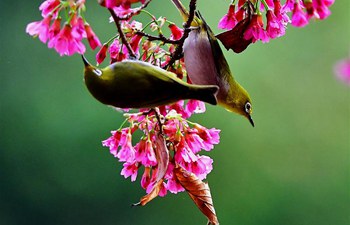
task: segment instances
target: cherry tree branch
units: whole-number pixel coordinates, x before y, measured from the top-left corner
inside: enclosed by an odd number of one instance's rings
[[[184,42],[188,36],[191,30],[190,27],[195,15],[196,5],[196,0],[191,0],[189,4],[189,16],[185,24],[184,25],[184,31],[183,35],[180,40],[178,40],[179,43],[174,52],[170,57],[171,57],[169,61],[163,68],[164,69],[166,69],[173,64],[174,64],[175,61],[181,59],[183,56],[183,46]]]
[[[125,45],[131,58],[135,58],[136,60],[136,55],[131,47],[129,42],[127,40],[125,35],[123,31],[122,32],[121,24],[120,20],[121,20],[116,14],[113,9],[107,9],[109,10],[114,21],[117,27],[118,31],[119,34],[123,44]]]

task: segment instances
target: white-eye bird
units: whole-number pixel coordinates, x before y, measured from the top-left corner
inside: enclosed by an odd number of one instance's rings
[[[92,95],[99,101],[104,104],[120,108],[150,108],[173,103],[180,100],[193,99],[203,101],[214,105],[218,104],[215,95],[219,88],[215,85],[195,85],[189,84],[177,78],[175,74],[162,69],[149,63],[135,60],[126,60],[121,62],[117,62],[110,65],[103,69],[99,69],[93,66],[82,56],[85,67],[84,74],[84,80],[87,88]]]
[[[189,77],[193,84],[206,85],[217,85],[219,88],[217,95],[218,104],[228,110],[228,111],[237,113],[247,118],[253,126],[255,125],[251,116],[252,112],[252,105],[250,97],[247,91],[234,79],[217,39],[212,31],[201,15],[197,12],[192,23],[191,22],[192,29],[185,41],[183,46],[185,66]],[[172,0],[172,1],[179,11],[185,22],[189,18],[189,13],[179,0]]]

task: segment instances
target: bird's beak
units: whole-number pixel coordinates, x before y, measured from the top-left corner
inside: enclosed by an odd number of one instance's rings
[[[251,116],[252,115],[248,115],[248,119],[252,126],[254,127],[254,122]]]
[[[90,64],[87,60],[84,55],[81,55],[83,60],[83,62],[85,66],[86,67],[90,65]]]

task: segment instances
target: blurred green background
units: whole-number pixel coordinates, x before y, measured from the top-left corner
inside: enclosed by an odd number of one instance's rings
[[[194,116],[191,121],[222,129],[221,142],[209,155],[214,159],[214,169],[208,178],[220,224],[250,225],[349,225],[350,200],[349,196],[350,104],[349,88],[334,77],[333,66],[336,61],[349,55],[350,33],[350,2],[338,0],[331,8],[333,13],[329,19],[312,23],[304,29],[289,27],[286,35],[267,44],[256,43],[239,55],[224,51],[236,77],[253,97],[255,129],[242,117],[228,113],[221,108],[208,106],[207,114]],[[100,142],[110,136],[109,131],[118,128],[123,118],[121,114],[95,101],[89,94],[83,84],[82,77],[83,66],[79,56],[62,57],[25,33],[27,23],[41,19],[38,7],[42,1],[17,1],[1,0],[0,5],[1,41],[0,121],[0,224],[11,225],[43,224],[47,225],[108,224],[122,225],[147,224],[159,225],[168,224],[205,224],[206,220],[185,193],[158,198],[145,207],[129,207],[145,193],[138,182],[132,183],[120,176],[121,165]],[[99,7],[95,1],[87,1],[87,16],[96,33],[105,41],[116,31],[114,25],[107,23],[109,16],[106,10]],[[199,1],[198,7],[217,34],[216,24],[226,10],[229,1]],[[182,22],[170,1],[154,0],[148,9],[157,16],[164,15],[174,22]],[[95,52],[88,50],[87,57],[93,59]]]

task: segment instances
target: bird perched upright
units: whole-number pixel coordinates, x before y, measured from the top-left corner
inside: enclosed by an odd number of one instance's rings
[[[121,62],[117,62],[110,65],[103,69],[99,69],[93,66],[82,56],[85,67],[84,74],[84,81],[89,91],[96,99],[104,104],[120,108],[150,108],[170,104],[183,99],[194,99],[206,102],[216,106],[217,102],[215,95],[218,90],[217,85],[195,85],[189,84],[177,78],[176,75],[153,65],[145,62],[134,60],[126,60]]]
[[[214,34],[198,11],[191,24],[192,28],[183,45],[184,55],[184,60],[187,72],[188,75],[193,84],[208,85],[217,85],[219,88],[217,95],[218,104],[229,111],[237,113],[246,117],[254,127],[254,123],[251,116],[252,110],[251,100],[247,91],[234,79],[220,46]],[[172,1],[179,11],[185,22],[189,18],[189,13],[179,0],[172,0]]]

